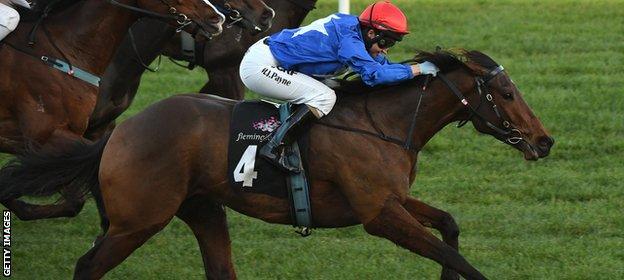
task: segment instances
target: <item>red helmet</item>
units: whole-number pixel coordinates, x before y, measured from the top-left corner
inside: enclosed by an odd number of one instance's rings
[[[359,17],[361,24],[380,30],[385,30],[404,35],[409,33],[406,17],[402,11],[388,0],[383,0],[370,5],[363,11]]]

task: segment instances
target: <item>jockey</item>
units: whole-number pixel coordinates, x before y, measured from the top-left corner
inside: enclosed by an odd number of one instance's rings
[[[368,6],[359,17],[339,13],[314,21],[310,25],[294,29],[286,29],[259,41],[250,47],[240,64],[240,76],[247,88],[261,95],[307,106],[299,106],[295,111],[275,132],[271,140],[260,150],[259,154],[277,166],[287,171],[297,172],[298,168],[290,165],[283,155],[282,142],[287,143],[297,138],[301,125],[313,116],[320,118],[328,114],[336,103],[336,96],[334,90],[318,80],[342,74],[349,68],[360,74],[363,82],[369,86],[395,83],[410,79],[417,75],[431,74],[435,76],[439,70],[436,66],[429,62],[413,65],[389,63],[384,54],[387,50],[409,33],[406,16],[399,8],[387,1],[380,1]]]
[[[10,32],[14,31],[18,24],[20,19],[19,13],[13,7],[17,5],[30,9],[30,4],[25,0],[0,0],[0,41],[6,37]]]

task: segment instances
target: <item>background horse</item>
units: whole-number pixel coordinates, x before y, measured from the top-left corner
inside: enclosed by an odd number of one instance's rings
[[[64,200],[51,205],[36,205],[14,200],[4,202],[4,204],[17,214],[20,219],[27,220],[62,217],[74,217],[79,213],[84,205],[86,197],[81,194],[73,193],[69,190],[60,190]],[[242,23],[248,28],[259,26],[265,28],[269,27],[274,12],[260,0],[217,0],[213,2],[217,9],[240,15]],[[134,24],[129,30],[134,38],[143,45],[157,46],[166,43],[176,32],[176,28],[158,19],[148,18],[142,18],[140,22],[146,24]],[[108,79],[115,79],[119,81],[132,81],[132,76],[123,75],[118,77],[108,77],[106,73],[117,73],[120,69],[120,65],[136,65],[141,68],[141,57],[136,57],[136,61],[127,57],[135,57],[136,47],[130,39],[126,36],[104,76],[99,90],[98,99],[103,95],[107,96],[119,88],[109,86],[113,83]],[[114,125],[113,119],[101,126],[89,127],[84,134],[96,139],[110,127]],[[97,118],[93,120],[94,116],[98,115],[96,111],[103,111],[99,107],[102,103],[98,102],[89,122],[98,122]],[[161,52],[159,50],[153,52],[154,56]],[[137,75],[136,86],[138,87],[139,77]],[[114,103],[116,99],[114,97],[112,101]]]
[[[523,99],[518,89],[498,64],[481,52],[464,52],[459,54],[464,63],[455,55],[444,52],[419,54],[417,61],[428,60],[439,66],[442,74],[424,89],[422,79],[408,81],[398,85],[368,88],[357,82],[339,90],[339,99],[332,113],[311,127],[309,134],[309,151],[308,170],[311,183],[312,223],[317,227],[339,227],[362,224],[368,233],[388,239],[400,246],[437,262],[443,266],[442,279],[458,279],[458,273],[467,279],[486,279],[483,275],[468,263],[458,252],[459,229],[450,214],[426,204],[408,195],[408,189],[415,180],[418,151],[439,131],[449,123],[457,121],[471,121],[478,131],[488,134],[521,151],[528,161],[547,156],[554,142]],[[74,187],[95,192],[99,208],[104,210],[111,221],[106,233],[77,263],[75,277],[81,279],[98,278],[120,263],[137,248],[167,225],[176,215],[188,224],[199,242],[207,275],[212,278],[235,278],[230,249],[230,240],[223,206],[270,223],[291,224],[292,219],[288,200],[260,194],[239,192],[232,189],[228,182],[227,157],[230,119],[235,102],[209,95],[181,95],[161,101],[118,126],[109,137],[92,146],[77,142],[72,153],[60,156],[41,154],[27,155],[3,168],[0,174],[2,196],[11,195],[16,185],[29,186],[30,194],[46,194],[67,183]],[[430,226],[442,232],[442,242],[423,227]]]
[[[123,42],[113,60],[104,74],[96,106],[90,119],[89,131],[101,131],[103,127],[113,126],[115,119],[125,111],[131,104],[139,86],[141,77],[147,66],[156,59],[165,47],[165,55],[180,60],[190,59],[181,52],[179,35],[171,39],[174,33],[170,27],[149,19],[134,25],[132,29],[139,39],[133,43],[127,37]],[[193,61],[188,61],[200,66],[206,70],[209,80],[200,92],[214,94],[232,99],[242,100],[244,96],[244,87],[239,77],[238,68],[241,60],[248,47],[263,37],[286,28],[294,28],[299,27],[309,11],[313,9],[316,0],[299,1],[295,0],[264,0],[276,12],[271,28],[261,34],[252,32],[243,32],[242,27],[235,26],[225,31],[222,35],[197,45],[196,56]],[[230,2],[233,7],[237,7],[234,0]]]
[[[224,17],[214,7],[203,0],[186,1],[169,5],[169,1],[159,0],[141,1],[138,7],[143,13],[134,12],[119,5],[130,5],[134,2],[129,0],[116,2],[93,0],[71,2],[68,7],[56,7],[40,21],[22,22],[17,30],[0,43],[0,142],[0,152],[9,153],[20,153],[28,143],[42,146],[44,148],[59,148],[76,140],[85,141],[82,137],[87,128],[88,120],[95,105],[98,87],[53,68],[47,64],[54,58],[59,58],[71,65],[68,72],[73,72],[74,66],[97,76],[101,76],[129,26],[143,14],[148,13],[152,16],[167,19],[180,28],[194,22],[204,32],[216,34],[221,33]],[[30,211],[43,209],[30,208],[25,204],[5,197],[2,203],[10,209],[26,218],[40,214]],[[44,212],[49,211],[67,215],[64,206],[58,206],[62,208],[43,208]]]

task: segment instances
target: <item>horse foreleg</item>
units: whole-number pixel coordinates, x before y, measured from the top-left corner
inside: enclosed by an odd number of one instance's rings
[[[202,256],[207,279],[237,279],[231,257],[231,243],[229,235],[225,210],[221,205],[211,203],[204,199],[197,198],[186,201],[182,206],[177,214],[179,218],[186,222],[193,232],[198,242]]]
[[[471,265],[459,254],[457,250],[443,242],[432,234],[421,224],[395,199],[388,199],[379,213],[377,217],[368,222],[364,226],[365,230],[370,234],[388,239],[400,246],[427,258],[434,260],[444,267],[448,267],[456,271],[467,279],[487,279],[478,270]]]
[[[459,229],[455,221],[451,215],[446,212],[426,204],[412,197],[408,197],[403,205],[408,212],[422,224],[428,227],[432,227],[440,231],[444,242],[459,252],[458,243]],[[444,267],[442,271],[441,279],[459,279],[459,275],[454,270]]]

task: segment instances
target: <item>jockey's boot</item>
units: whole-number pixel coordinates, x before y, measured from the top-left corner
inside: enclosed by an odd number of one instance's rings
[[[297,173],[301,171],[298,166],[292,166],[289,162],[284,152],[286,146],[289,145],[299,137],[302,131],[301,126],[307,122],[307,120],[312,118],[315,116],[307,105],[303,104],[298,107],[292,115],[288,117],[284,123],[279,127],[277,129],[270,140],[260,149],[259,154],[277,167],[287,172],[293,172]]]

